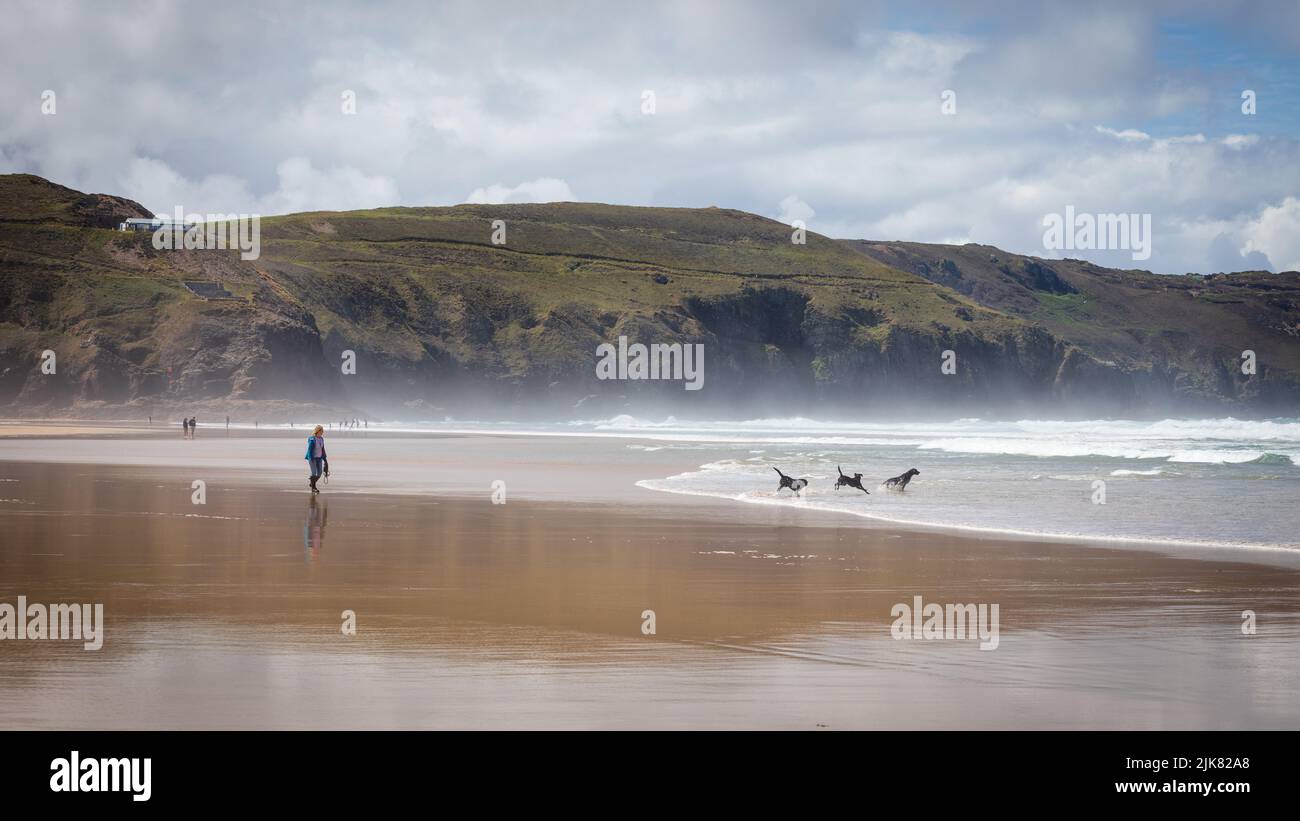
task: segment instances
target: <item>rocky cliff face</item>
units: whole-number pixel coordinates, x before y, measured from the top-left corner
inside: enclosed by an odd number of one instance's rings
[[[810,234],[806,245],[792,244],[789,227],[753,215],[718,209],[651,209],[578,204],[402,209],[296,215],[262,220],[262,258],[243,262],[235,251],[155,251],[146,235],[122,234],[101,225],[139,207],[121,199],[87,196],[21,175],[0,179],[0,401],[13,413],[93,412],[102,405],[148,408],[197,403],[278,402],[352,408],[383,416],[468,412],[509,416],[599,413],[653,405],[672,410],[737,413],[1054,414],[1173,412],[1188,409],[1272,414],[1300,399],[1295,276],[1251,275],[1207,281],[1144,277],[1020,257],[977,245],[955,249],[894,243],[843,243]],[[598,380],[596,348],[622,336],[630,342],[703,344],[704,389],[688,392],[681,381]],[[1255,376],[1240,376],[1236,333],[1256,346],[1263,366]],[[1142,300],[1157,296],[1161,315],[1142,318]],[[57,373],[40,372],[44,350],[56,352]],[[505,244],[492,243],[494,219],[506,223]]]
[[[1063,398],[1103,394],[1129,406],[1181,405],[1216,412],[1256,411],[1294,415],[1300,405],[1300,275],[1296,272],[1161,276],[1144,271],[1104,269],[1079,259],[1046,260],[1007,253],[991,246],[854,241],[843,244],[877,261],[906,270],[961,293],[985,307],[1015,316],[1048,331],[1071,351],[1060,364],[1055,393]]]

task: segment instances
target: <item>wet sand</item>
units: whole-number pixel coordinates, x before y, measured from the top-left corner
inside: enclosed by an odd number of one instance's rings
[[[779,510],[731,510],[623,487],[648,456],[599,468],[575,445],[461,444],[535,466],[522,485],[558,485],[553,499],[519,492],[500,505],[472,468],[474,494],[340,493],[341,479],[313,501],[290,467],[268,476],[239,465],[263,444],[243,439],[224,444],[231,463],[206,479],[206,505],[191,504],[193,470],[153,465],[76,464],[77,441],[46,449],[57,462],[13,461],[22,451],[0,450],[0,601],[103,602],[107,635],[102,650],[87,652],[76,642],[0,640],[0,728],[1106,728],[1300,728],[1294,682],[1300,670],[1300,570],[1241,562],[1193,560],[1151,552],[843,525]],[[1000,646],[981,652],[976,640],[896,641],[890,636],[891,607],[919,595],[926,601],[998,603]],[[564,489],[579,474],[607,487],[599,502]],[[341,635],[343,610],[356,611],[357,636]],[[1257,612],[1258,634],[1243,636],[1241,612]],[[644,610],[655,611],[656,633],[642,634]],[[120,443],[146,458],[152,441]]]
[[[137,435],[144,433],[164,433],[161,424],[156,427],[145,425],[111,425],[89,422],[42,421],[8,421],[0,422],[0,438],[28,438],[51,437],[88,436]]]

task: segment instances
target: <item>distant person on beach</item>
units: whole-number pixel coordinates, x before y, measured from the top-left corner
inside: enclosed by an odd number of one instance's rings
[[[197,425],[196,418],[192,416],[189,420],[190,436],[191,440],[195,437],[196,429]]]
[[[188,439],[189,437],[189,423],[188,418],[183,418],[182,421],[183,434],[183,438]]]
[[[322,474],[328,476],[329,472],[328,461],[325,446],[325,432],[323,426],[318,424],[315,428],[312,436],[308,437],[305,458],[309,462],[310,470],[309,483],[312,493],[319,493],[317,483]]]

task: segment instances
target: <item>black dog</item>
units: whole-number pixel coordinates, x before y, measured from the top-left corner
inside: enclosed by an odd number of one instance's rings
[[[851,477],[844,474],[841,467],[837,465],[837,469],[840,473],[833,489],[837,490],[844,486],[852,487],[860,490],[869,495],[869,491],[865,490],[861,483],[862,473],[856,473]]]
[[[907,485],[915,475],[919,475],[920,471],[914,468],[908,470],[902,475],[888,479],[883,483],[886,488],[895,489],[899,491],[904,491]]]
[[[809,484],[806,479],[794,479],[784,474],[779,469],[772,467],[780,475],[780,483],[778,488],[778,492],[784,488],[790,488],[796,495]]]

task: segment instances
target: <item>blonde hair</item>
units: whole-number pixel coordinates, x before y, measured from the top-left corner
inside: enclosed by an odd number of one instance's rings
[[[321,425],[317,425],[313,431],[313,435],[323,435],[324,431],[324,427]]]

